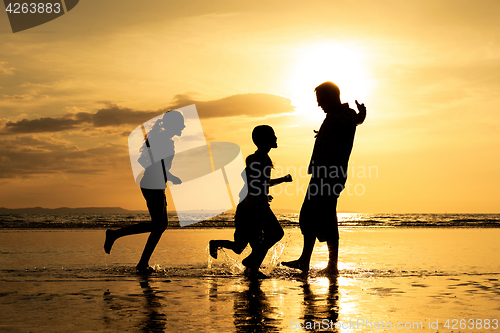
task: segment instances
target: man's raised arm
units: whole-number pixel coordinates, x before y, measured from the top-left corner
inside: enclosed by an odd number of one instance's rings
[[[355,101],[359,112],[357,115],[357,119],[355,121],[357,125],[359,125],[363,123],[366,117],[366,108],[364,104],[359,104],[357,100]]]

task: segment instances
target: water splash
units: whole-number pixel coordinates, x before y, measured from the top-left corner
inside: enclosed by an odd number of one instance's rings
[[[206,249],[207,257],[207,269],[208,269],[217,274],[228,275],[235,275],[242,274],[246,267],[242,264],[242,260],[248,256],[252,251],[250,246],[247,246],[241,254],[237,255],[231,251],[221,248],[218,252],[218,259],[214,259],[210,256],[209,249],[208,245]],[[275,244],[268,252],[262,264],[261,269],[265,275],[269,275],[273,272],[280,262],[279,260],[290,241],[290,235],[287,235],[283,240]],[[217,263],[221,263],[218,266]]]
[[[223,248],[218,250],[218,259],[214,259],[210,254],[210,248],[209,244],[206,248],[207,260],[207,269],[218,275],[234,275],[241,274],[244,270],[245,267],[241,264],[240,258],[246,257],[249,253],[249,247],[247,246],[240,256],[236,258],[231,257],[236,254],[231,254],[224,249]],[[218,262],[221,265],[217,265]]]
[[[269,250],[263,264],[264,264],[265,268],[263,272],[268,275],[280,264],[280,259],[283,253],[285,248],[289,247],[291,241],[291,237],[290,233],[286,233],[284,237]]]
[[[206,248],[206,251],[205,251],[207,255],[207,269],[211,269],[212,267],[212,258],[210,254],[210,244],[208,244]]]

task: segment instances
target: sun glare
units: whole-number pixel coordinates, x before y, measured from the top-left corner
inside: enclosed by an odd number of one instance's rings
[[[309,116],[315,117],[310,112],[312,108],[317,107],[316,98],[314,92],[314,88],[323,82],[327,81],[331,81],[335,83],[339,86],[341,93],[341,99],[343,103],[348,102],[351,108],[355,109],[355,99],[364,104],[370,90],[370,79],[365,67],[363,53],[354,48],[339,44],[333,43],[323,43],[309,44],[305,45],[298,50],[296,61],[292,64],[291,76],[289,80],[289,88],[291,92],[291,98],[299,112],[307,112]],[[324,117],[322,111],[314,114],[319,117]]]

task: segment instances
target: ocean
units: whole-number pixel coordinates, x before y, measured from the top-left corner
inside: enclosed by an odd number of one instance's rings
[[[340,228],[345,227],[452,227],[465,227],[496,228],[500,227],[500,214],[400,214],[345,213],[338,213],[339,224]],[[118,227],[151,220],[149,214],[143,213],[119,214],[94,214],[70,213],[68,214],[0,214],[0,229],[8,229],[65,228],[91,228],[96,229]],[[188,226],[189,228],[210,227],[234,227],[234,214],[226,212],[201,222]],[[295,213],[275,214],[283,227],[298,227],[299,214]],[[175,214],[169,212],[169,227],[180,227]],[[199,220],[199,215],[192,213],[192,220]]]
[[[171,214],[169,228],[162,237],[150,261],[154,271],[148,275],[137,274],[135,269],[149,234],[134,235],[118,239],[109,255],[103,251],[105,228],[112,228],[149,220],[149,214],[0,214],[0,332],[320,332],[496,332],[500,327],[500,262],[497,257],[500,250],[500,214],[381,214],[339,213],[340,235],[339,276],[331,277],[320,274],[329,259],[326,243],[316,243],[308,276],[279,263],[299,258],[302,247],[302,236],[298,227],[298,214],[276,214],[285,231],[285,237],[269,251],[261,269],[270,279],[254,281],[245,277],[241,262],[250,252],[249,246],[240,256],[228,250],[220,250],[216,260],[208,255],[208,242],[212,239],[232,239],[234,214],[224,213],[206,221],[180,228]]]

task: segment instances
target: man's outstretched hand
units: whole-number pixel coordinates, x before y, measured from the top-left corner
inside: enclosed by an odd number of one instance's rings
[[[359,104],[357,100],[355,102],[357,106],[358,110],[358,111],[366,113],[366,108],[364,104],[365,103]]]
[[[356,117],[357,118],[355,121],[357,125],[359,125],[363,123],[366,117],[366,108],[364,104],[359,104],[357,100],[355,101],[359,112]]]

